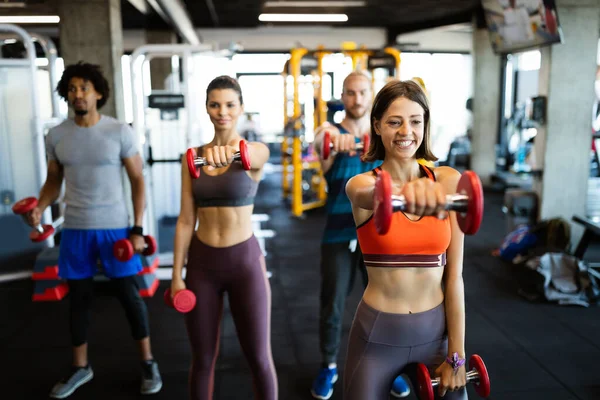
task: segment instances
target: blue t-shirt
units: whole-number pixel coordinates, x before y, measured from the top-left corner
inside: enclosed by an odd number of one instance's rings
[[[352,213],[352,206],[346,194],[345,188],[348,180],[357,175],[371,170],[381,165],[382,161],[378,160],[374,162],[361,162],[359,153],[351,157],[345,153],[338,153],[335,157],[334,163],[325,175],[328,188],[328,192],[326,204],[327,218],[324,234],[322,240],[323,243],[333,243],[348,242],[357,238],[356,228]],[[337,123],[336,126],[342,134],[349,134],[349,132]],[[360,139],[356,138],[356,142],[360,142]]]

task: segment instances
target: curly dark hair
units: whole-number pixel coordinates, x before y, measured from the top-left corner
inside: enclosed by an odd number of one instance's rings
[[[68,86],[72,78],[77,77],[90,82],[93,84],[94,88],[102,97],[97,102],[96,109],[100,109],[108,100],[110,92],[108,81],[103,74],[100,66],[80,61],[76,64],[73,64],[66,67],[56,89],[57,93],[66,101],[68,101]]]

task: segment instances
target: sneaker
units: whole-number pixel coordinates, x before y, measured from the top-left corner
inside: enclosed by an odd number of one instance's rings
[[[152,394],[156,393],[160,391],[162,387],[162,380],[159,372],[158,365],[154,360],[150,361],[146,361],[142,362],[142,380],[141,384],[140,393],[145,395],[148,394]]]
[[[390,392],[392,396],[398,398],[402,398],[407,397],[410,393],[410,389],[405,379],[400,375],[394,380],[393,384],[391,392]]]
[[[333,385],[338,379],[337,367],[325,367],[320,370],[318,375],[313,384],[311,391],[312,396],[317,399],[329,399],[333,392]]]
[[[90,365],[86,367],[72,367],[71,370],[70,375],[59,382],[52,388],[50,395],[51,398],[59,399],[63,399],[71,395],[76,389],[89,381],[93,378],[93,371]]]

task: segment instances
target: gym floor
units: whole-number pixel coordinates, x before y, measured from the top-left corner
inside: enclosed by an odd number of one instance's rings
[[[505,220],[501,212],[502,192],[485,191],[485,220],[479,233],[466,239],[464,272],[467,317],[466,342],[467,354],[481,354],[489,371],[492,390],[491,399],[530,400],[600,399],[600,382],[597,365],[600,355],[600,309],[562,306],[525,300],[519,293],[519,271],[491,256],[490,251],[499,245],[505,232]],[[323,209],[310,212],[305,220],[291,218],[287,207],[281,200],[280,173],[273,173],[261,183],[255,213],[269,213],[271,219],[262,226],[276,231],[276,237],[267,240],[267,266],[272,273],[272,347],[277,370],[281,400],[311,399],[309,391],[320,361],[318,347],[319,246],[324,219]],[[33,286],[29,280],[0,284],[0,355],[1,398],[13,400],[45,399],[52,385],[65,374],[71,361],[68,330],[68,301],[46,303],[30,302]],[[139,367],[136,348],[131,340],[123,311],[102,283],[98,283],[90,336],[90,358],[96,377],[69,398],[75,399],[139,399]],[[170,282],[163,281],[155,296],[147,300],[150,313],[153,350],[162,374],[164,385],[160,393],[145,398],[154,399],[187,399],[187,380],[190,357],[187,336],[181,315],[163,305],[162,294]],[[252,399],[250,373],[240,349],[231,316],[227,310],[224,317],[215,385],[215,399]],[[343,348],[339,363],[343,365],[348,332],[361,292],[357,284],[348,300],[345,315]],[[341,380],[331,399],[341,399]],[[473,390],[469,389],[470,398],[478,398]]]

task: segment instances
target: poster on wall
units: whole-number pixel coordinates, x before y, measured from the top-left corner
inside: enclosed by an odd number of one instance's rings
[[[482,0],[482,4],[488,29],[490,33],[491,44],[495,53],[502,54],[517,52],[562,42],[562,33],[556,8],[555,0]]]

